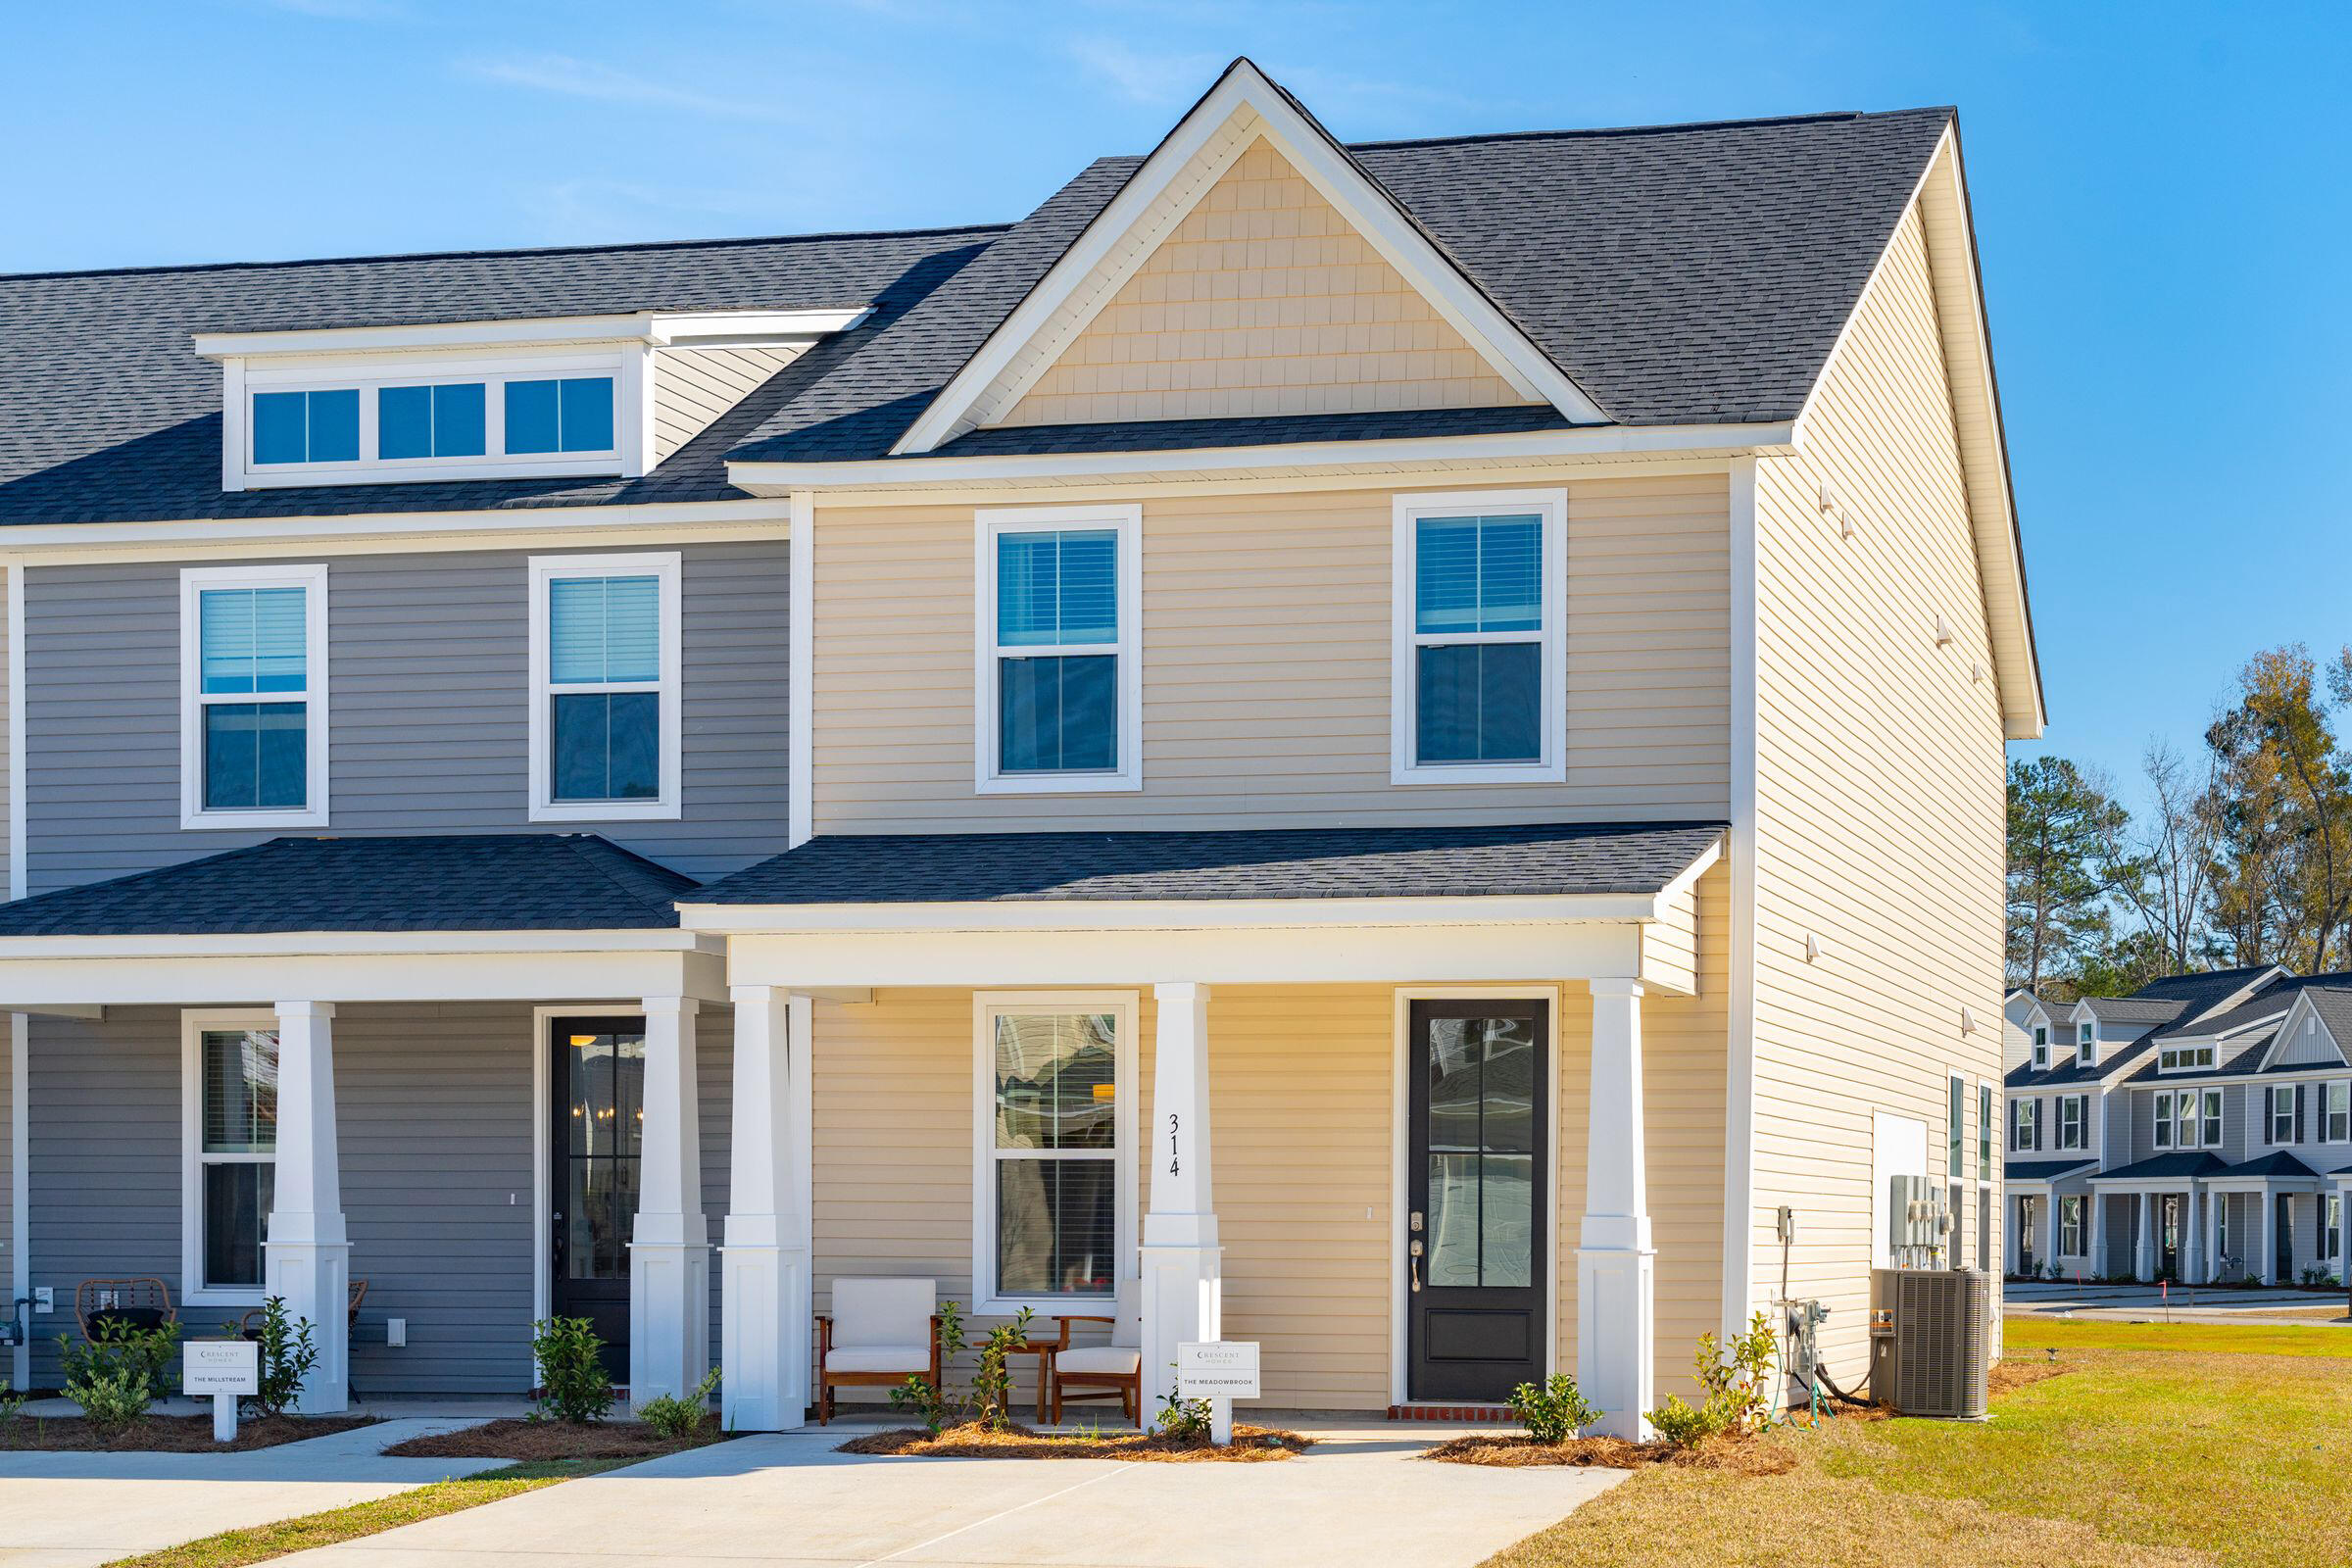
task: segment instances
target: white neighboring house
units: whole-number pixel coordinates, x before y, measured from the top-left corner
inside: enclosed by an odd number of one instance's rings
[[[2005,1185],[2009,1273],[2148,1281],[2303,1283],[2345,1277],[2345,1200],[2352,1195],[2352,973],[2298,977],[2278,966],[2256,966],[2157,980],[2129,997],[2048,1004],[2024,991],[2012,993],[2004,1008],[2008,1047]]]

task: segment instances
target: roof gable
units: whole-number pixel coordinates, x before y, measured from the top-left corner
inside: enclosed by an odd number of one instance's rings
[[[1280,159],[1436,312],[1524,402],[1547,403],[1574,422],[1608,423],[1608,416],[1557,367],[1377,179],[1298,104],[1247,59],[1238,59],[1080,232],[1025,297],[997,326],[893,447],[894,455],[926,454],[966,431],[1002,421],[1250,150],[1262,144]]]
[[[2338,1031],[2352,1026],[2352,991],[2306,985],[2300,991],[2261,1057],[2259,1070],[2290,1066],[2342,1066],[2347,1059]]]

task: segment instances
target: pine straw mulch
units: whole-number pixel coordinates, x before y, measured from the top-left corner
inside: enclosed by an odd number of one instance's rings
[[[83,1416],[44,1417],[23,1415],[0,1425],[0,1451],[227,1452],[260,1449],[325,1436],[374,1424],[376,1418],[364,1415],[306,1417],[283,1416],[241,1419],[233,1442],[223,1445],[214,1442],[211,1416],[146,1416],[111,1440],[102,1439]]]
[[[450,1432],[414,1438],[387,1447],[384,1454],[402,1457],[501,1458],[517,1461],[652,1458],[705,1446],[724,1438],[715,1420],[708,1418],[698,1433],[681,1441],[663,1438],[648,1427],[634,1423],[574,1424],[557,1421],[503,1418]]]
[[[1283,1430],[1236,1424],[1231,1445],[1220,1448],[1205,1440],[1180,1440],[1152,1434],[1050,1434],[1014,1425],[1000,1431],[974,1422],[933,1434],[921,1429],[895,1429],[855,1437],[839,1446],[838,1452],[866,1455],[963,1458],[1092,1459],[1167,1462],[1260,1462],[1292,1458],[1309,1447],[1313,1440]]]

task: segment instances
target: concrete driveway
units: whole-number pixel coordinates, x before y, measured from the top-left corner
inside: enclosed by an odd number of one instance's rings
[[[402,1440],[467,1424],[462,1420],[392,1421],[272,1448],[229,1453],[0,1452],[0,1564],[8,1568],[83,1568],[219,1533],[365,1501],[456,1475],[497,1466],[498,1460],[389,1458],[377,1450]]]
[[[746,1438],[279,1560],[276,1568],[506,1568],[518,1559],[538,1565],[640,1563],[825,1565],[900,1564],[1154,1568],[1374,1568],[1387,1563],[1467,1568],[1508,1544],[1553,1523],[1623,1477],[1621,1472],[1561,1469],[1490,1469],[1415,1462],[1430,1438],[1398,1437],[1393,1429],[1338,1434],[1300,1459],[1248,1465],[865,1458],[832,1452],[844,1432]]]

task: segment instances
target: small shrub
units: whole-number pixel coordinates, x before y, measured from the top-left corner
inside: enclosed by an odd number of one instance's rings
[[[1767,1387],[1777,1360],[1773,1332],[1764,1312],[1753,1315],[1750,1328],[1723,1348],[1712,1332],[1700,1335],[1694,1359],[1695,1376],[1706,1397],[1695,1409],[1674,1395],[1659,1408],[1645,1413],[1652,1427],[1669,1441],[1688,1447],[1717,1433],[1747,1435],[1761,1428],[1771,1401]]]
[[[647,1401],[637,1412],[640,1419],[661,1436],[671,1441],[680,1441],[695,1435],[708,1417],[708,1399],[720,1380],[720,1369],[712,1366],[691,1394],[683,1396],[662,1396]]]
[[[980,1418],[990,1429],[1002,1431],[1009,1425],[1011,1383],[1007,1362],[1008,1353],[1027,1341],[1033,1311],[1024,1305],[1010,1322],[999,1325],[984,1338],[980,1350],[980,1363],[973,1389]]]
[[[1182,1396],[1179,1386],[1171,1378],[1171,1387],[1163,1396],[1161,1409],[1151,1424],[1152,1433],[1180,1442],[1207,1441],[1211,1436],[1211,1404],[1206,1398],[1186,1399]],[[1175,1370],[1175,1363],[1170,1363],[1171,1372]]]
[[[181,1330],[176,1322],[166,1322],[153,1329],[140,1329],[116,1318],[101,1319],[94,1334],[77,1348],[59,1335],[62,1375],[65,1381],[125,1372],[134,1374],[148,1385],[151,1396],[169,1392],[172,1379],[172,1363]]]
[[[1691,1447],[1722,1430],[1719,1413],[1710,1406],[1693,1408],[1678,1396],[1669,1395],[1663,1406],[1647,1412],[1647,1419],[1660,1437],[1681,1447]]]
[[[303,1385],[319,1360],[310,1320],[289,1317],[283,1298],[272,1296],[266,1299],[258,1335],[258,1389],[246,1401],[264,1417],[276,1417],[297,1400]]]
[[[890,1390],[889,1400],[894,1409],[911,1410],[934,1436],[959,1422],[966,1411],[965,1401],[951,1397],[943,1388],[934,1387],[928,1376],[911,1373],[901,1386]],[[943,1366],[965,1348],[960,1303],[951,1298],[939,1305],[937,1332]]]
[[[603,1361],[604,1343],[586,1318],[551,1318],[534,1322],[533,1351],[541,1373],[542,1393],[534,1417],[587,1426],[605,1418],[616,1399]]]
[[[1535,1442],[1547,1445],[1562,1444],[1600,1418],[1604,1412],[1589,1403],[1573,1378],[1566,1374],[1554,1374],[1544,1386],[1525,1382],[1515,1389],[1507,1405]]]
[[[142,1373],[126,1366],[112,1369],[91,1370],[64,1384],[64,1395],[81,1407],[89,1427],[105,1442],[112,1443],[132,1429],[146,1414],[153,1397],[152,1388]]]
[[[0,1432],[6,1432],[21,1416],[29,1395],[14,1391],[9,1380],[0,1377]]]

